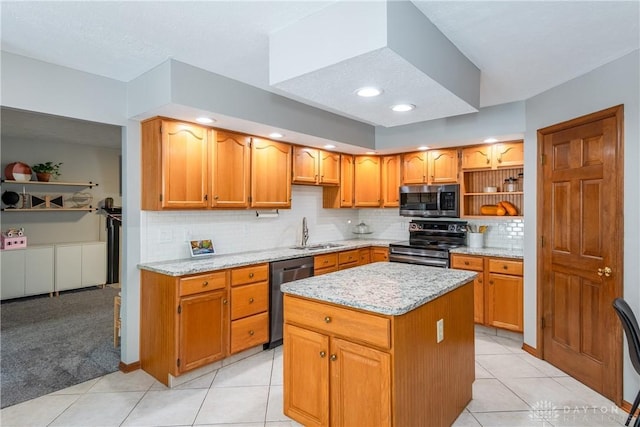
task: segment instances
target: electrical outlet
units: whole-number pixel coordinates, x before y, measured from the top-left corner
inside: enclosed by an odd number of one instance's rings
[[[436,323],[437,333],[437,343],[440,343],[444,338],[444,321],[443,319],[439,319]]]

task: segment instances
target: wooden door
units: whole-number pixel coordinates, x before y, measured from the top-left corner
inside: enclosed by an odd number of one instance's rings
[[[508,142],[498,143],[493,146],[493,157],[494,167],[499,168],[507,168],[522,167],[524,163],[524,145],[522,141],[516,141],[512,142]]]
[[[462,159],[461,166],[463,170],[472,169],[491,169],[492,165],[492,145],[484,145],[480,146],[466,147],[462,149]]]
[[[518,332],[523,332],[523,282],[522,277],[502,274],[489,273],[486,302],[487,324],[495,327],[512,330]]]
[[[228,208],[243,208],[249,206],[250,177],[250,144],[251,138],[245,135],[222,131],[215,131],[211,140],[215,142],[213,146],[211,173],[212,198],[211,207]]]
[[[228,332],[229,328],[227,294],[226,290],[196,294],[192,296],[182,297],[180,301],[179,318],[179,363],[178,368],[181,373],[224,358],[227,354]]]
[[[293,146],[293,168],[292,183],[297,184],[317,184],[319,181],[319,150],[307,147],[297,146]]]
[[[284,375],[284,414],[307,426],[329,426],[329,338],[325,335],[314,332],[285,323],[283,337],[284,349],[283,353]]]
[[[428,153],[428,165],[429,181],[431,184],[458,183],[458,149],[448,149],[446,150],[430,150]]]
[[[622,398],[621,382],[622,340],[620,325],[612,307],[613,299],[622,295],[622,266],[621,261],[623,234],[622,203],[622,172],[623,168],[622,135],[623,106],[619,106],[538,131],[538,145],[542,160],[538,175],[538,210],[540,242],[538,267],[539,315],[545,328],[538,332],[539,342],[545,359],[618,404]],[[610,269],[610,273],[604,274],[604,268]]]
[[[414,152],[412,153],[406,153],[402,155],[402,183],[403,185],[427,183],[427,152]]]
[[[207,193],[208,148],[207,135],[207,129],[191,124],[167,121],[162,121],[162,199],[161,204],[163,208],[181,208],[185,209],[206,208],[208,203],[206,199]]]
[[[367,426],[391,426],[391,363],[389,354],[352,342],[332,337],[330,359],[331,389],[331,426],[338,427]]]
[[[379,207],[381,203],[381,190],[380,181],[381,175],[380,158],[376,156],[355,156],[354,165],[354,207]]]
[[[340,194],[340,207],[352,207],[354,196],[353,192],[354,180],[354,157],[351,155],[341,155],[341,171]]]
[[[253,137],[251,155],[251,207],[266,208],[290,208],[291,204],[291,146],[287,144]]]
[[[400,155],[393,155],[391,156],[386,156],[382,157],[382,173],[381,180],[382,202],[382,207],[399,207],[399,190],[401,177],[400,170]]]
[[[340,154],[336,153],[319,150],[319,173],[320,175],[319,182],[324,185],[332,184],[333,185],[340,185]]]

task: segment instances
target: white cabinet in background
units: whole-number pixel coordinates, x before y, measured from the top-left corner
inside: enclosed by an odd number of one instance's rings
[[[106,242],[83,242],[81,243],[55,244],[55,292],[97,285],[104,285],[106,282]]]
[[[2,269],[1,276],[0,297],[2,300],[27,296],[50,293],[54,292],[54,246],[35,246],[26,248],[0,252],[1,264]]]

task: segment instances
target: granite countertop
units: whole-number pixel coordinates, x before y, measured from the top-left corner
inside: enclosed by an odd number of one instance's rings
[[[494,248],[487,247],[481,248],[460,247],[453,249],[449,253],[483,256],[490,256],[506,258],[510,258],[522,260],[523,258],[523,249],[516,249]]]
[[[299,280],[281,285],[281,291],[286,294],[295,295],[387,315],[402,315],[474,279],[477,274],[470,271],[423,266],[410,264],[386,263],[375,263],[314,277]]]
[[[189,258],[167,261],[163,261],[139,264],[137,268],[172,276],[178,276],[201,273],[218,270],[249,265],[317,255],[322,254],[375,246],[387,247],[396,240],[352,239],[325,243],[337,244],[342,246],[310,250],[293,249],[289,247],[229,254],[218,254],[205,258],[193,259]]]

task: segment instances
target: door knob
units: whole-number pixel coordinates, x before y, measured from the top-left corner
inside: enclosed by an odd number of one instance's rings
[[[603,268],[598,268],[597,272],[598,276],[602,277],[603,275],[606,277],[610,277],[612,273],[612,269],[609,267],[605,267]]]
[[[330,360],[332,361],[336,361],[337,359],[337,355],[335,354],[331,354],[330,356]]]
[[[324,358],[326,356],[326,352],[324,351],[320,351],[320,353],[319,353],[321,358]]]

